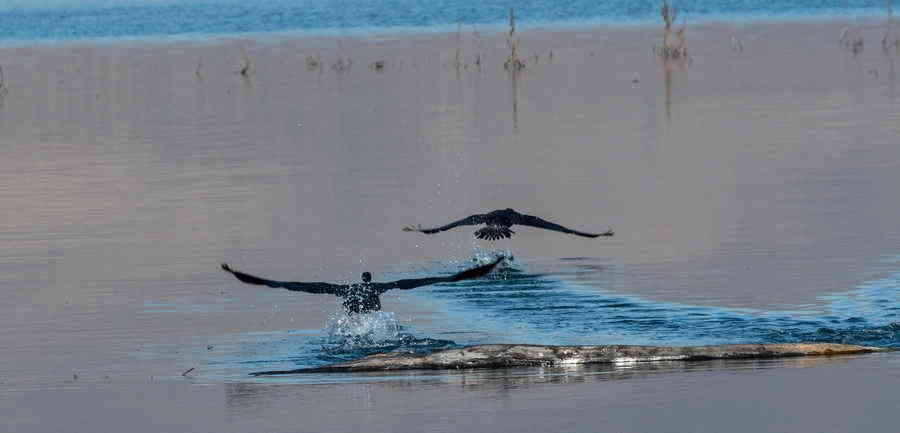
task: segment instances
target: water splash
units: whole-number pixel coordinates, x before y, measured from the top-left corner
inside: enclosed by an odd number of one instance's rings
[[[509,267],[513,265],[515,259],[511,250],[507,249],[501,250],[484,248],[476,244],[473,247],[471,261],[478,265],[478,266],[492,263],[497,259],[502,257],[504,258],[503,262],[499,265],[501,269]]]
[[[425,351],[448,347],[456,345],[453,341],[419,337],[415,335],[398,321],[392,312],[379,311],[370,313],[349,316],[342,313],[336,313],[327,319],[324,330],[325,340],[322,345],[324,349],[333,356],[351,355],[351,359],[360,355],[400,349],[407,350],[411,352]]]
[[[196,349],[184,354],[194,361],[202,356],[209,358],[203,370],[205,376],[222,380],[243,380],[248,372],[263,370],[285,370],[319,366],[346,361],[374,354],[400,350],[420,354],[459,346],[453,341],[418,336],[398,321],[393,313],[384,311],[350,316],[337,312],[327,319],[323,330],[302,330],[228,335],[216,340],[205,338],[192,346]],[[172,351],[161,346],[157,351],[163,353]],[[214,347],[215,351],[209,351],[203,347]]]
[[[359,314],[350,316],[341,313],[337,313],[328,318],[324,328],[324,332],[329,342],[342,347],[355,348],[377,347],[392,344],[401,338],[402,326],[391,312],[378,311],[366,314]]]

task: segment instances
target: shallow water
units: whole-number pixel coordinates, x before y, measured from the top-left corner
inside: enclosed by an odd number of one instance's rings
[[[720,431],[733,420],[755,419],[734,430],[837,431],[883,427],[896,413],[897,358],[892,354],[804,361],[613,366],[568,370],[308,376],[261,380],[247,377],[249,372],[318,365],[394,348],[424,351],[466,344],[500,342],[560,344],[687,344],[818,341],[897,346],[898,300],[898,119],[895,58],[874,48],[855,56],[832,43],[843,23],[741,25],[745,53],[732,53],[727,44],[732,27],[692,28],[693,65],[665,70],[647,52],[657,33],[643,29],[526,33],[521,43],[544,59],[514,80],[502,70],[504,39],[489,35],[463,40],[466,56],[482,48],[488,61],[483,70],[448,68],[457,46],[455,35],[378,39],[300,40],[22,47],[0,51],[7,93],[0,107],[0,201],[3,205],[0,260],[0,413],[18,431],[80,431],[189,429],[199,416],[210,431],[372,429],[452,431],[491,416],[499,430],[580,431],[585,423],[620,431],[687,430],[702,413],[710,423],[692,430]],[[453,273],[494,251],[512,254],[512,262],[490,278],[384,295],[385,312],[372,321],[344,323],[336,299],[242,285],[217,268],[222,260],[248,272],[283,280],[352,281],[369,269],[378,281]],[[438,224],[473,213],[507,206],[584,230],[616,229],[614,238],[586,239],[526,228],[496,245],[473,242],[468,228],[429,237],[400,231],[405,224]],[[255,69],[249,77],[240,75],[243,45]],[[323,416],[300,427],[291,427],[296,413]],[[327,64],[308,70],[304,57],[320,54]],[[349,71],[331,70],[333,60],[353,57]],[[377,59],[388,59],[384,72],[367,67]],[[122,413],[97,416],[110,407]]]

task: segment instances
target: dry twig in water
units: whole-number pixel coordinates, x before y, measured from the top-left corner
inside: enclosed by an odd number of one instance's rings
[[[352,60],[350,58],[342,59],[339,58],[333,65],[332,63],[331,69],[339,73],[343,73],[349,70],[352,64]]]
[[[892,0],[886,0],[886,9],[888,17],[887,20],[885,33],[882,39],[882,47],[884,51],[892,47],[896,49],[900,48],[900,38],[897,37],[894,30],[894,22],[892,6]]]
[[[460,21],[457,28],[456,43],[457,45],[455,53],[454,62],[454,67],[458,72],[464,66],[462,60],[461,34],[461,28],[462,24]]]
[[[308,56],[305,58],[305,62],[307,70],[312,71],[316,70],[321,71],[322,69],[322,63],[321,58],[319,54],[315,56]]]
[[[238,72],[244,77],[248,77],[254,72],[253,67],[245,46],[241,46],[240,49],[241,53],[242,65]]]
[[[373,62],[368,66],[374,71],[379,72],[383,72],[386,65],[386,64],[385,60],[378,60]]]
[[[663,0],[661,7],[660,12],[664,25],[663,44],[654,46],[653,52],[664,60],[668,60],[689,59],[688,51],[684,34],[686,29],[686,19],[681,28],[673,31],[673,25],[677,18],[677,10],[673,7],[670,8],[666,0]]]
[[[526,68],[526,63],[519,58],[519,41],[515,35],[516,26],[515,25],[515,20],[514,9],[510,7],[509,14],[509,23],[510,29],[507,38],[507,44],[510,50],[510,52],[504,64],[504,68],[509,71],[520,71]]]
[[[732,33],[730,40],[731,44],[731,50],[738,53],[742,53],[744,48],[742,43],[740,39],[737,38],[736,34]]]
[[[8,93],[8,88],[5,83],[5,77],[3,71],[2,66],[0,66],[0,104],[2,104],[3,100],[4,100]]]
[[[482,53],[483,47],[483,43],[480,35],[474,25],[473,27],[473,37],[476,50],[475,58],[474,62],[474,66],[480,71],[483,63],[484,57]]]
[[[195,75],[196,79],[201,80],[202,80],[202,65],[203,67],[202,57],[198,57],[198,61],[197,65],[195,69]]]
[[[860,30],[858,28],[842,27],[838,42],[854,54],[858,54],[862,52],[864,47],[864,40]]]

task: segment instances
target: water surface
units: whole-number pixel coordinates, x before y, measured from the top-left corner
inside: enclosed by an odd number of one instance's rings
[[[452,30],[458,23],[496,30],[507,23],[510,8],[515,8],[519,23],[527,28],[538,26],[566,26],[639,24],[658,21],[660,1],[617,0],[601,2],[583,0],[563,2],[543,0],[493,0],[483,1],[461,0],[422,1],[418,0],[267,0],[204,0],[185,2],[169,0],[85,1],[63,0],[46,0],[39,2],[5,0],[0,3],[0,18],[5,23],[0,32],[0,40],[10,43],[90,39],[153,38],[182,38],[260,33],[299,33],[307,35],[337,35],[409,32],[418,33]],[[706,0],[684,0],[670,3],[680,11],[680,17],[689,17],[692,23],[714,20],[743,21],[765,18],[796,19],[830,16],[863,16],[884,15],[886,3],[876,0],[780,0],[775,2]]]
[[[855,55],[833,42],[844,22],[746,24],[736,28],[746,47],[741,55],[728,48],[733,26],[692,27],[693,65],[665,69],[648,51],[658,32],[640,29],[523,33],[523,48],[540,59],[515,78],[502,71],[503,37],[471,34],[381,38],[17,47],[0,51],[7,93],[0,107],[0,198],[4,217],[0,223],[0,348],[0,410],[16,431],[39,431],[186,430],[198,419],[214,431],[278,430],[323,431],[336,424],[349,430],[448,431],[490,418],[500,430],[579,431],[583,425],[604,425],[615,431],[686,430],[705,415],[707,432],[744,419],[736,430],[835,431],[881,428],[896,417],[896,356],[884,355],[803,361],[596,367],[583,369],[292,377],[268,381],[248,378],[250,371],[313,366],[387,349],[429,350],[471,343],[510,342],[557,344],[692,344],[797,341],[831,341],[896,347],[898,302],[898,112],[894,54],[872,48]],[[513,254],[512,264],[489,279],[385,295],[383,316],[365,323],[341,324],[338,299],[244,286],[217,268],[223,260],[244,271],[279,279],[353,281],[366,269],[379,280],[453,273],[493,250]],[[400,231],[405,224],[439,224],[473,213],[507,206],[584,230],[616,229],[615,238],[586,239],[524,228],[510,241],[477,244],[463,228],[431,237]],[[466,60],[484,52],[485,67],[458,70],[449,65],[458,46]],[[323,68],[308,68],[306,56],[321,56]],[[254,67],[248,77],[238,73],[247,57]],[[331,66],[347,57],[353,60],[349,71]],[[387,66],[380,73],[368,65],[382,58]],[[295,427],[297,410],[308,423]]]

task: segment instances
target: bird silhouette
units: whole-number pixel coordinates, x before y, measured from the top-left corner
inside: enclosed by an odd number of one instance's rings
[[[476,238],[492,241],[503,238],[510,238],[516,233],[509,228],[514,225],[530,226],[585,237],[594,238],[602,236],[613,236],[614,232],[610,230],[600,233],[590,233],[573,230],[558,224],[550,222],[535,216],[520,213],[510,208],[500,210],[496,210],[488,213],[472,215],[440,227],[426,228],[419,226],[405,226],[402,231],[414,231],[428,234],[432,234],[452,229],[459,226],[484,224],[487,226],[473,232]]]
[[[380,295],[389,290],[396,289],[407,290],[422,286],[445,282],[454,282],[482,277],[487,274],[506,257],[500,256],[491,263],[466,270],[449,276],[411,279],[404,279],[391,282],[372,282],[372,274],[366,271],[361,275],[362,282],[353,284],[334,284],[322,282],[291,282],[270,280],[235,270],[225,263],[221,264],[221,269],[231,274],[244,283],[316,294],[330,294],[343,298],[343,304],[348,315],[377,311],[381,310]]]

